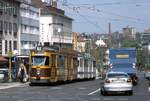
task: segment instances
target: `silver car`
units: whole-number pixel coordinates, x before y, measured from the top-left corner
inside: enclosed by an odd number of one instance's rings
[[[115,93],[113,92],[119,93],[124,92],[128,94],[128,95],[132,95],[133,93],[133,87],[132,80],[129,76],[129,75],[123,72],[108,72],[106,75],[106,77],[104,81],[104,83],[101,89],[101,94],[104,95],[108,94],[109,93]]]

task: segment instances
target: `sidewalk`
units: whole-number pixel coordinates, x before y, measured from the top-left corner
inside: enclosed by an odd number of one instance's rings
[[[30,83],[28,82],[24,83],[18,82],[11,82],[7,83],[0,83],[0,89],[6,89],[16,87],[25,86],[23,85],[28,85]]]

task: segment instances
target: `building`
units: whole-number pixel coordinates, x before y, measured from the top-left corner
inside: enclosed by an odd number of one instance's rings
[[[20,33],[19,34],[20,24],[20,17],[19,10],[20,0],[0,0],[0,55],[8,55],[8,53],[19,49]]]
[[[148,29],[143,32],[145,33],[142,33],[142,43],[144,44],[148,44],[146,45],[150,44],[150,29]]]
[[[123,32],[124,36],[135,38],[136,36],[136,29],[133,27],[126,26],[128,27],[124,28],[123,27]]]
[[[55,2],[51,4],[52,3],[41,2],[45,0],[40,1],[42,0],[32,0],[35,5],[41,9],[40,12],[41,12],[40,19],[40,41],[42,44],[46,43],[54,45],[58,45],[62,47],[67,47],[72,48],[72,22],[74,20],[66,16],[64,11],[60,9],[57,8],[57,6],[56,2]],[[55,5],[52,5],[53,4]]]
[[[73,49],[79,52],[85,52],[85,48],[86,42],[84,39],[80,34],[80,33],[73,32]]]
[[[39,27],[39,14],[40,16],[39,8],[32,5],[32,4],[31,0],[23,0],[23,1],[20,6],[20,10],[21,22],[20,20],[21,24],[21,28],[20,41],[19,47],[20,45],[20,54],[24,55],[28,55],[31,49],[35,48],[39,43],[39,34],[40,36]]]

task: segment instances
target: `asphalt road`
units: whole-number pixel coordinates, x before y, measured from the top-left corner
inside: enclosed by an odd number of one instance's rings
[[[133,96],[124,95],[120,94],[115,95],[103,96],[100,93],[100,84],[101,80],[96,80],[83,82],[79,82],[61,85],[55,86],[31,86],[26,85],[13,88],[6,89],[0,90],[0,101],[150,101],[150,92],[148,92],[148,84],[147,80],[145,80],[142,73],[140,73],[139,78],[140,78],[139,83],[137,86],[134,86],[134,91]]]

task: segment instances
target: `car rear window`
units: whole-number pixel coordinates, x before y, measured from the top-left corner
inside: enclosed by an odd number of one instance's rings
[[[128,76],[129,75],[123,74],[108,74],[108,78],[127,78]]]

